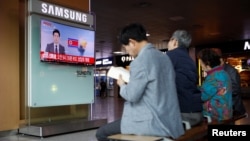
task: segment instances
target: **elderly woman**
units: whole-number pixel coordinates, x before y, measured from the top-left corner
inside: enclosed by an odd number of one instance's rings
[[[211,49],[202,49],[198,54],[198,58],[200,62],[203,71],[207,74],[203,83],[202,84],[201,89],[202,95],[201,93],[201,98],[204,103],[203,104],[203,115],[206,116],[210,116],[213,120],[218,122],[232,118],[232,86],[229,75],[223,70],[223,66],[221,66],[220,56],[213,50]]]

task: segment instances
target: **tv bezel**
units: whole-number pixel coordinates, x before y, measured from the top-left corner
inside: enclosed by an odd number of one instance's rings
[[[91,66],[95,66],[95,29],[89,26],[85,25],[80,25],[79,23],[75,23],[59,19],[52,18],[48,17],[40,17],[40,38],[39,36],[40,46],[39,50],[40,52],[40,61],[42,62],[55,64],[70,65],[76,65]],[[93,45],[94,43],[93,50],[93,58],[91,57],[86,57],[82,56],[85,58],[92,58],[93,60],[93,62],[92,63],[84,62],[78,62],[80,61],[74,62],[64,61],[56,59],[42,59],[41,55],[42,51],[42,41],[41,37],[42,27],[42,21],[45,20],[53,23],[60,24],[64,26],[73,27],[73,28],[77,28],[85,30],[92,31],[94,32],[94,38]],[[81,57],[80,54],[79,56],[75,56],[77,57]],[[65,55],[68,56],[70,55]]]

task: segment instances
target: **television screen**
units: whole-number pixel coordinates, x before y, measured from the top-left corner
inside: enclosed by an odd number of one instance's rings
[[[81,28],[55,22],[47,20],[42,19],[41,22],[41,41],[40,56],[40,60],[46,62],[58,62],[65,63],[78,64],[93,65],[95,64],[94,51],[94,45],[95,33],[93,30]]]

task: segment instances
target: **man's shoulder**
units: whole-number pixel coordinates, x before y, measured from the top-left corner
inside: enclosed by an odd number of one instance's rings
[[[183,56],[187,56],[188,54],[189,53],[183,50],[184,49],[177,47],[179,48],[172,49],[174,50],[167,51],[167,54],[172,57]]]
[[[225,62],[224,67],[229,68],[235,68],[231,65],[226,63]]]
[[[53,43],[48,43],[47,46],[53,46]]]
[[[228,64],[224,64],[224,67],[223,67],[225,71],[227,71],[228,73],[228,71],[232,72],[233,71],[237,71],[232,65]]]

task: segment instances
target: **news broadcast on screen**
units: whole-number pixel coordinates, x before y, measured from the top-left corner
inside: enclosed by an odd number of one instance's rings
[[[40,56],[40,60],[43,62],[53,62],[62,63],[77,64],[81,64],[94,65],[95,63],[94,54],[94,50],[95,32],[92,30],[82,28],[74,26],[59,23],[59,22],[50,21],[50,20],[41,19],[41,43]],[[46,48],[48,45],[53,43],[53,32],[56,28],[60,33],[59,38],[59,42],[60,46],[64,47],[64,52],[62,53],[48,52]]]

